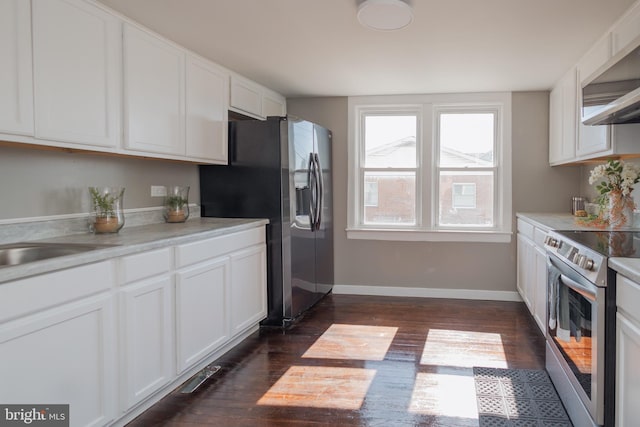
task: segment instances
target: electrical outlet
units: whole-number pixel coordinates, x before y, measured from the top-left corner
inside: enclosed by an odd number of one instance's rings
[[[162,186],[156,186],[152,185],[151,188],[151,197],[165,197],[166,195],[166,187]]]

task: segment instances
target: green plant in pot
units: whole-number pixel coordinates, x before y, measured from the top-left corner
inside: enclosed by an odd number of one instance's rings
[[[166,222],[173,223],[178,223],[185,222],[189,216],[188,195],[189,187],[179,186],[172,186],[167,188],[167,195],[164,201],[164,217]]]
[[[89,187],[89,192],[91,200],[91,205],[93,210],[90,218],[91,228],[95,233],[116,233],[124,226],[124,216],[122,206],[124,188],[118,187]]]

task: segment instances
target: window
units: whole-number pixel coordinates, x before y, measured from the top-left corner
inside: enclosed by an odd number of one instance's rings
[[[468,94],[356,97],[349,98],[349,212],[348,237],[364,239],[509,242],[511,237],[510,93]]]
[[[361,164],[360,172],[365,190],[362,223],[370,225],[398,225],[403,224],[416,225],[416,174],[417,168],[416,129],[418,118],[417,113],[389,113],[377,111],[375,112],[364,112],[361,119],[363,125],[362,140],[364,160]],[[375,203],[371,203],[374,198],[371,190],[375,188]]]

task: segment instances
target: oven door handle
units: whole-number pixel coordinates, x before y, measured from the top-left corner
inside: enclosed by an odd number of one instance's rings
[[[592,291],[588,289],[583,285],[577,282],[562,273],[560,276],[561,281],[567,286],[584,297],[593,302],[597,301],[596,300],[596,295]]]

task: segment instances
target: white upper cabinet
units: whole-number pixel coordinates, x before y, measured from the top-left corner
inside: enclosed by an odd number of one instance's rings
[[[186,156],[205,159],[212,162],[226,164],[228,160],[227,151],[228,117],[229,77],[226,71],[210,62],[188,54],[186,60]]]
[[[31,25],[30,6],[28,1],[20,0],[2,0],[0,4],[0,56],[4,60],[0,70],[0,132],[5,132],[18,134],[33,135],[33,102],[31,44]]]
[[[240,76],[236,75],[231,75],[230,107],[242,113],[261,118],[265,118],[262,112],[262,89],[258,84]]]
[[[184,71],[185,51],[178,48],[162,39],[126,23],[124,29],[124,104],[125,126],[125,149],[146,152],[185,155],[184,108]]]
[[[36,138],[100,146],[116,147],[120,140],[120,63],[121,53],[120,20],[85,1],[72,0],[33,0],[33,35]]]
[[[615,55],[625,49],[631,50],[640,40],[636,40],[640,37],[640,2],[637,2],[634,7],[629,10],[621,19],[618,24],[614,28],[612,32],[612,54]]]
[[[579,109],[577,118],[578,122],[577,146],[576,153],[579,157],[607,151],[611,149],[611,125],[593,126],[587,126],[583,124],[581,118],[583,114],[582,109],[582,87],[588,82],[593,79],[593,73],[599,70],[611,56],[611,48],[610,37],[607,36],[600,39],[580,61],[577,65],[578,80],[579,84],[577,94],[577,105]]]
[[[236,74],[232,74],[230,88],[230,109],[252,117],[263,119],[269,116],[282,116],[286,115],[286,100],[281,95],[266,88],[250,80]]]
[[[275,116],[286,116],[286,99],[279,94],[269,90],[265,89],[263,92],[262,103],[262,112],[264,117]]]
[[[549,161],[551,165],[557,165],[571,161],[575,158],[576,152],[576,141],[577,107],[576,91],[577,91],[576,69],[572,68],[556,85],[550,93],[549,150]]]

